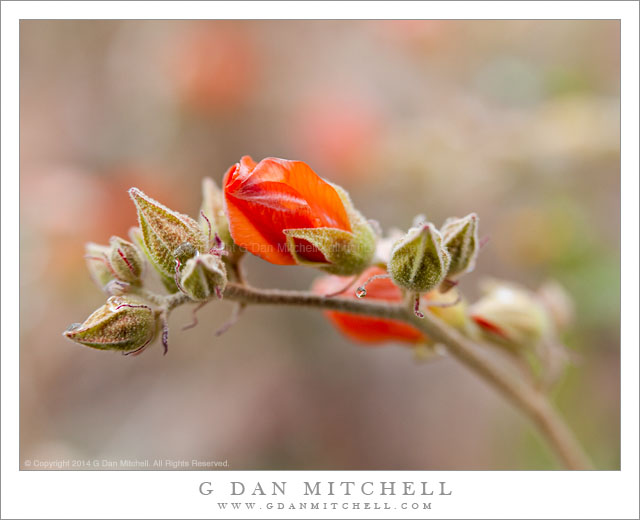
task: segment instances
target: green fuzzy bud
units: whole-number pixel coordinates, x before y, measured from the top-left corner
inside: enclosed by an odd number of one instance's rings
[[[351,232],[333,228],[311,228],[289,229],[283,231],[287,238],[287,244],[289,251],[298,264],[316,267],[331,274],[346,276],[359,274],[371,264],[376,248],[376,233],[371,225],[360,212],[355,209],[347,192],[339,186],[331,184],[339,196],[343,204],[350,222]],[[294,239],[304,239],[320,250],[327,262],[312,262],[301,257],[297,252]]]
[[[158,274],[164,286],[170,294],[178,291],[178,288],[175,282],[175,276],[170,276],[161,271],[155,263],[153,263],[151,255],[147,249],[145,244],[143,235],[140,227],[132,227],[129,231],[129,237],[131,240],[151,263]]]
[[[441,229],[441,233],[443,238],[443,243],[451,257],[447,278],[454,279],[462,274],[470,272],[474,269],[479,250],[478,229],[479,220],[476,214],[472,213],[462,218],[453,218],[447,219]]]
[[[388,266],[388,271],[395,284],[416,293],[427,292],[439,286],[446,276],[449,267],[450,257],[442,242],[442,237],[433,224],[426,223],[410,229],[404,237],[393,245]]]
[[[202,196],[203,196],[199,222],[204,233],[211,237],[217,234],[221,241],[227,254],[223,260],[227,263],[236,264],[245,251],[234,243],[230,233],[228,219],[224,209],[224,197],[222,192],[211,178],[205,177],[202,183]]]
[[[111,267],[119,280],[135,285],[139,284],[143,271],[144,263],[143,258],[138,249],[134,244],[114,235],[110,240],[109,260]]]
[[[169,209],[146,195],[136,188],[130,188],[129,193],[136,206],[146,252],[153,263],[166,278],[173,278],[175,271],[176,259],[173,253],[180,246],[185,243],[191,243],[197,251],[203,253],[208,251],[208,241],[197,222],[187,216]]]
[[[87,267],[91,277],[98,287],[106,292],[108,284],[116,278],[115,273],[111,267],[109,260],[110,247],[88,242],[85,246],[85,258],[87,263]]]
[[[141,350],[145,347],[155,338],[157,327],[156,313],[146,304],[141,300],[128,296],[111,296],[106,303],[89,316],[84,323],[72,325],[62,334],[74,342],[97,349],[119,351],[125,354],[133,353]]]
[[[196,301],[205,301],[210,299],[214,296],[221,297],[227,282],[226,268],[220,256],[212,254],[200,254],[188,259],[182,270],[180,276],[181,289],[192,299]]]

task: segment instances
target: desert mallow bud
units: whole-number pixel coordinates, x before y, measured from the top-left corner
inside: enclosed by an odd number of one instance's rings
[[[187,216],[171,210],[143,193],[138,188],[130,188],[129,193],[137,208],[139,222],[146,251],[152,262],[161,273],[165,279],[174,277],[176,266],[176,259],[173,253],[183,244],[189,243],[199,252],[203,253],[208,252],[208,239],[196,221]]]
[[[222,294],[227,282],[226,270],[223,262],[220,256],[212,254],[199,254],[187,260],[180,274],[180,289],[192,299],[196,301],[205,301],[210,299],[214,296],[221,298]]]
[[[447,275],[447,279],[454,279],[462,274],[470,272],[474,269],[479,248],[478,231],[478,226],[479,220],[476,214],[472,213],[462,218],[451,218],[446,220],[441,230],[443,243],[450,255],[451,259]]]
[[[91,277],[98,287],[106,292],[107,285],[112,281],[116,279],[115,273],[110,264],[109,259],[110,247],[88,242],[85,246],[85,258],[87,263],[87,267]]]
[[[229,220],[230,232],[236,244],[269,262],[279,265],[306,265],[321,269],[332,274],[347,275],[359,274],[370,265],[375,249],[376,235],[371,225],[353,205],[347,193],[341,188],[319,177],[306,163],[268,157],[256,164],[250,157],[246,156],[227,171],[223,182],[224,188],[225,210]]]
[[[178,291],[175,281],[175,277],[166,274],[158,268],[158,266],[153,262],[152,257],[146,247],[141,229],[138,226],[130,228],[128,235],[132,243],[137,246],[137,247],[151,263],[159,275],[162,282],[165,287],[170,293],[174,293]]]
[[[543,305],[533,293],[513,285],[504,283],[494,283],[487,286],[486,295],[469,308],[470,317],[480,328],[485,338],[495,343],[517,351],[535,347],[550,330],[550,323],[548,315]]]
[[[109,259],[111,267],[119,280],[132,284],[138,284],[142,275],[144,263],[142,255],[134,244],[114,235],[110,240]]]
[[[433,224],[425,223],[410,229],[393,247],[388,265],[388,271],[395,284],[416,293],[424,293],[436,288],[444,279],[449,268],[450,256],[443,244],[442,237]]]
[[[74,342],[97,349],[118,351],[127,354],[138,352],[148,345],[155,337],[157,329],[157,319],[155,311],[141,300],[128,296],[112,296],[107,300],[106,304],[99,308],[86,319],[84,323],[71,325],[63,334]]]

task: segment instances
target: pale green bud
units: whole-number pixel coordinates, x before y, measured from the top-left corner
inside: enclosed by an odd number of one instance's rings
[[[166,278],[173,278],[175,274],[176,259],[173,253],[178,247],[185,243],[191,243],[196,250],[202,253],[208,252],[208,240],[196,221],[187,216],[169,209],[146,195],[136,188],[130,188],[129,193],[137,208],[140,227],[142,234],[146,252],[149,256],[152,262]]]
[[[537,297],[531,292],[513,285],[504,283],[493,283],[487,286],[486,295],[469,308],[469,315],[480,328],[486,338],[493,342],[515,350],[536,347],[539,343],[550,331],[551,324],[547,313],[543,305]]]
[[[443,243],[451,257],[447,278],[454,279],[462,274],[470,272],[474,269],[479,250],[478,229],[479,219],[474,212],[462,218],[453,218],[447,219],[441,229],[441,233],[443,238]]]
[[[144,242],[144,238],[140,227],[132,227],[129,231],[129,237],[133,243],[137,246],[139,250],[143,252],[146,257],[151,263],[158,274],[164,286],[170,293],[174,293],[178,291],[178,288],[175,282],[175,276],[170,276],[166,274],[153,262],[151,254],[148,251]]]
[[[110,247],[88,242],[85,246],[85,256],[87,267],[92,279],[100,289],[106,291],[107,286],[111,281],[116,279],[115,273],[110,264],[109,259]]]
[[[415,293],[422,293],[427,292],[439,286],[446,276],[450,261],[450,257],[442,242],[442,237],[433,224],[425,223],[410,229],[403,238],[396,242],[392,249],[388,267],[388,271],[394,283],[399,286]]]
[[[211,299],[214,295],[221,299],[227,280],[225,265],[220,256],[212,254],[199,254],[187,260],[180,274],[180,280],[181,290],[191,298],[196,301],[205,301]]]
[[[144,261],[140,252],[135,245],[117,236],[113,236],[110,240],[109,262],[118,279],[131,284],[138,284],[143,273]]]
[[[119,351],[125,354],[133,353],[141,350],[154,339],[157,329],[156,313],[144,302],[130,296],[111,296],[105,304],[89,316],[84,323],[71,325],[63,334],[74,342],[97,349]]]

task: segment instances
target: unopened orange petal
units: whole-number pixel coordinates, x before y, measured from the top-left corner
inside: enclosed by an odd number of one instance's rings
[[[233,165],[226,173],[223,180],[224,192],[224,202],[229,223],[230,232],[236,244],[269,262],[280,265],[291,265],[295,264],[293,257],[281,246],[279,241],[265,236],[255,225],[255,215],[250,220],[241,207],[233,197],[231,188],[238,180],[238,175],[250,173],[250,168],[256,165],[249,156],[244,156],[241,160],[241,164]]]
[[[253,254],[271,263],[281,265],[291,265],[295,264],[293,257],[277,243],[271,242],[254,226],[241,209],[226,199],[227,215],[231,234],[236,244],[246,249]]]
[[[236,243],[265,260],[282,265],[287,265],[295,263],[287,248],[287,240],[282,230],[329,227],[351,232],[349,219],[343,203],[335,189],[320,177],[305,163],[273,158],[264,159],[257,164],[249,156],[245,156],[228,170],[224,179],[224,194],[231,234]],[[305,241],[297,240],[296,245],[304,246],[304,253],[298,253],[307,260],[320,263],[327,262],[323,254]]]
[[[257,164],[250,156],[246,155],[241,158],[240,163],[243,166],[245,166],[251,170],[253,170]]]
[[[302,199],[306,201],[315,220],[312,227],[331,227],[351,232],[350,222],[342,201],[333,187],[319,176],[306,164],[300,161],[291,161],[274,158],[267,158],[259,163],[260,176],[261,180],[267,180],[284,183],[298,192]]]

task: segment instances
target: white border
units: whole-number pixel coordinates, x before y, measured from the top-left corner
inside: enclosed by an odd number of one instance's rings
[[[446,481],[455,494],[450,497],[433,497],[431,512],[408,513],[406,517],[471,518],[638,518],[638,221],[638,2],[585,2],[145,2],[2,2],[2,173],[1,180],[2,252],[2,351],[2,518],[133,518],[137,517],[182,518],[249,517],[249,511],[221,512],[214,505],[224,497],[230,480],[250,482],[287,481],[291,491],[305,481],[394,481],[415,480]],[[123,472],[18,472],[18,319],[16,263],[18,199],[18,21],[22,18],[251,18],[275,19],[310,18],[460,18],[460,14],[472,19],[507,18],[622,19],[622,281],[622,471],[618,472],[271,472],[168,473]],[[331,517],[351,518],[401,516],[403,511],[321,511],[306,515],[300,511],[259,510],[260,518]],[[198,493],[197,486],[204,480],[212,482],[216,493],[206,498]],[[375,496],[366,500],[384,502],[384,497]],[[285,499],[296,500],[293,491]]]

